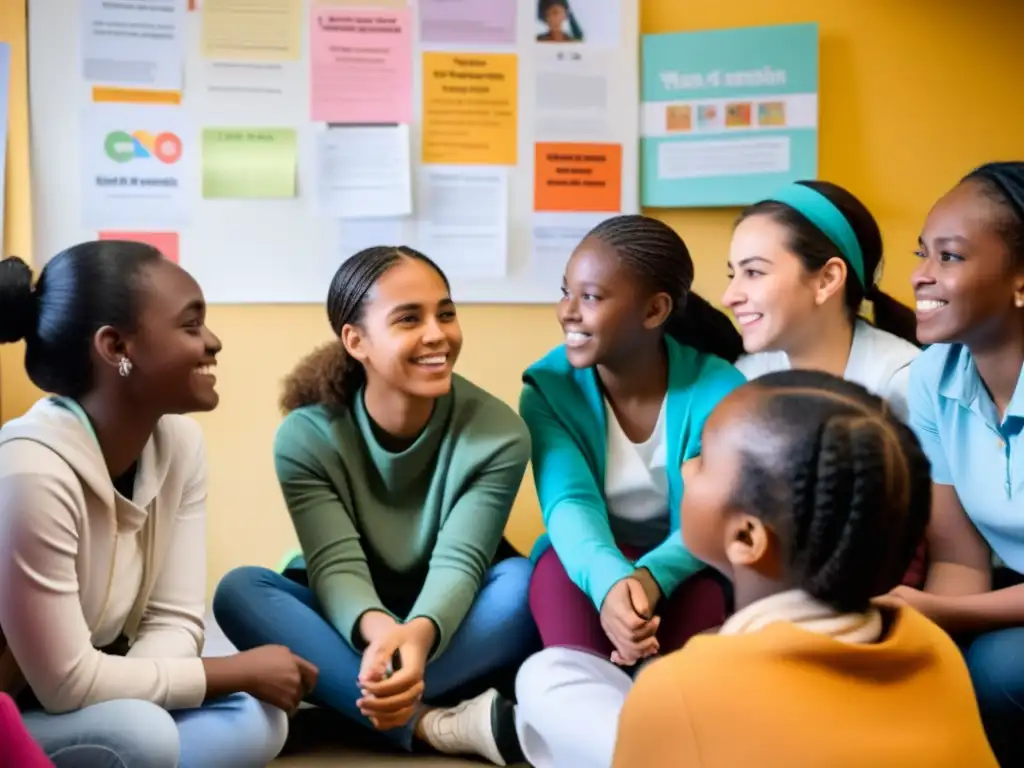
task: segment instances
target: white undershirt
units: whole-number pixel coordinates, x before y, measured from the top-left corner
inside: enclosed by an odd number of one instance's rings
[[[843,378],[863,386],[871,392],[888,401],[894,413],[903,421],[908,420],[907,393],[910,363],[915,359],[920,350],[908,341],[875,327],[862,319],[857,319],[855,326],[850,352]],[[750,380],[777,371],[790,370],[791,366],[787,353],[779,351],[766,351],[742,356],[736,363],[736,367]]]
[[[605,498],[613,531],[623,543],[646,547],[660,542],[668,532],[669,524],[667,462],[666,408],[663,401],[656,425],[650,437],[642,443],[633,443],[622,429],[612,408],[606,401],[607,449],[605,480]]]

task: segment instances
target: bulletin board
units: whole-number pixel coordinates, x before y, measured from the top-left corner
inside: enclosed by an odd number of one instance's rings
[[[556,41],[541,19],[537,0],[199,0],[137,0],[133,5],[174,20],[180,59],[176,64],[170,39],[134,39],[127,33],[99,34],[101,0],[29,0],[31,148],[37,264],[78,241],[126,236],[153,243],[195,276],[211,304],[323,303],[330,280],[341,261],[368,244],[411,245],[437,260],[451,279],[454,299],[466,303],[547,303],[557,300],[564,263],[583,234],[604,217],[638,212],[639,76],[638,0],[571,0]],[[286,12],[271,26],[258,15],[268,10]]]

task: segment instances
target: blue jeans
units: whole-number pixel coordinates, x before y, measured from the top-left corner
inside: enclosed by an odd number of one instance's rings
[[[982,634],[967,645],[965,655],[987,735],[1000,764],[1005,766],[1024,765],[1024,745],[1021,733],[1024,728],[1024,628],[1010,628]]]
[[[247,566],[230,571],[217,586],[213,604],[215,618],[227,637],[242,651],[267,644],[282,644],[318,667],[319,679],[310,699],[315,703],[335,710],[371,729],[372,725],[354,705],[360,696],[357,680],[361,657],[324,617],[312,589],[266,568]],[[540,646],[527,599],[532,565],[526,558],[515,557],[499,562],[487,571],[479,593],[443,655],[429,662],[425,674],[424,702],[429,702],[506,667],[518,665]],[[414,724],[384,732],[389,739],[406,749],[412,749]]]
[[[242,768],[266,765],[278,755],[284,745],[288,731],[287,714],[244,694],[235,694],[209,703],[199,708],[170,712],[149,701],[122,699],[98,703],[67,714],[48,714],[40,709],[23,713],[25,726],[57,768]]]

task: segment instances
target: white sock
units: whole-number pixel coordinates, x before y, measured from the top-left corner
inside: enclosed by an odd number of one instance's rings
[[[421,730],[428,744],[438,751],[447,754],[476,754],[489,760],[496,765],[504,766],[505,762],[498,747],[492,728],[492,708],[498,693],[494,688],[484,693],[449,709],[433,709],[424,714],[420,721]]]

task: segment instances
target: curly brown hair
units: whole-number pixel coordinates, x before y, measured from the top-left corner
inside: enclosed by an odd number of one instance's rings
[[[329,322],[337,339],[318,348],[301,360],[285,380],[279,405],[284,413],[311,405],[321,405],[336,412],[348,409],[352,398],[365,381],[365,372],[361,364],[350,356],[339,338],[345,325],[358,324],[363,320],[368,294],[386,272],[404,260],[413,259],[421,261],[433,268],[450,289],[448,279],[438,265],[427,256],[407,246],[375,246],[360,251],[342,263],[333,278],[328,293],[326,308]]]

